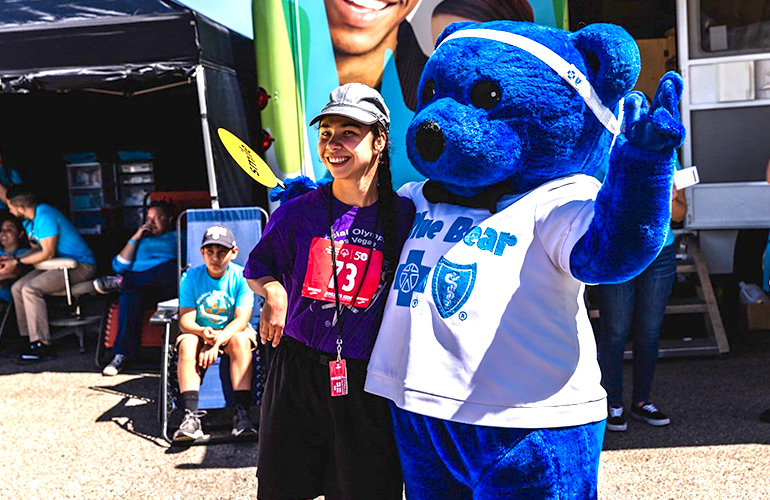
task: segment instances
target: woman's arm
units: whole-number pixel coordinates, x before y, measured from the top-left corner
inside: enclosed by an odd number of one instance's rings
[[[286,290],[281,283],[271,276],[266,276],[256,279],[247,279],[249,287],[256,293],[265,298],[265,300],[260,317],[259,333],[263,344],[267,344],[268,341],[272,341],[273,347],[277,347],[283,334],[286,318],[288,306],[288,299]]]

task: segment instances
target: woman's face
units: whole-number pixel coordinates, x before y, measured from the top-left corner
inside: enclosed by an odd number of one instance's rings
[[[4,221],[0,227],[0,244],[4,246],[4,247],[17,244],[19,237],[19,232],[15,224],[9,221]]]
[[[365,54],[379,47],[388,36],[394,33],[399,25],[416,6],[419,0],[325,0],[326,10],[330,32],[335,53],[350,55],[358,55]]]
[[[321,160],[334,179],[360,179],[376,165],[375,158],[383,149],[385,141],[382,135],[375,140],[371,126],[361,123],[349,118],[335,115],[331,115],[323,118],[320,123],[319,130],[318,153]]]

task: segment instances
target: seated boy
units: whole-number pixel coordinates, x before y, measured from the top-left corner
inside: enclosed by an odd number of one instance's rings
[[[185,413],[183,421],[173,436],[175,442],[195,440],[203,436],[200,419],[206,413],[198,411],[198,397],[203,371],[214,363],[220,354],[227,354],[230,359],[230,374],[235,397],[235,411],[232,433],[235,437],[255,436],[257,431],[247,413],[251,400],[252,352],[257,346],[256,333],[248,323],[252,312],[254,297],[243,275],[243,267],[232,262],[239,252],[230,228],[218,224],[207,229],[203,237],[200,250],[205,264],[188,270],[182,278],[179,291],[180,334],[176,342],[178,357],[178,379],[181,403]]]

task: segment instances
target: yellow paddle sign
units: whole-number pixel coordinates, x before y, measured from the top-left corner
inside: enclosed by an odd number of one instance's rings
[[[261,157],[235,135],[222,127],[217,130],[220,139],[228,152],[239,166],[251,177],[256,181],[270,189],[278,185],[285,187],[283,183],[276,177],[270,168]]]

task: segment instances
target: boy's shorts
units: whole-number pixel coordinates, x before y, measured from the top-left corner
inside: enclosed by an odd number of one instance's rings
[[[258,346],[257,338],[257,334],[255,330],[250,326],[252,325],[247,325],[246,329],[243,332],[246,334],[250,341],[252,346],[252,351],[256,350]],[[197,335],[192,333],[180,333],[177,337],[175,343],[175,348],[178,352],[178,347],[180,342],[185,338],[190,337],[194,337],[198,339],[200,345],[203,343],[203,339]],[[224,348],[227,344],[226,342],[220,346],[220,353],[224,355]]]
[[[400,465],[393,435],[391,418],[387,400],[364,392],[363,388],[368,360],[347,360],[349,393],[345,396],[331,398],[328,361],[337,358],[310,348],[288,336],[283,336],[271,363],[263,397],[260,416],[258,467],[258,499],[314,498],[323,494],[327,500],[401,500],[403,492]]]

